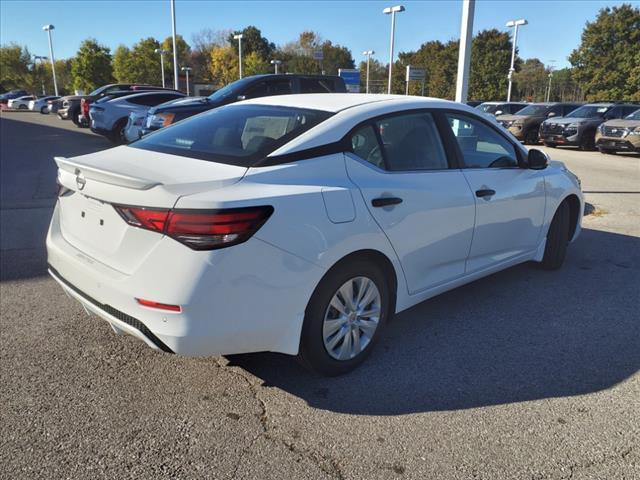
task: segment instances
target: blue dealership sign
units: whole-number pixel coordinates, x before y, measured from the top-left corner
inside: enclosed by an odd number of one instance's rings
[[[360,71],[356,69],[339,69],[338,73],[344,80],[346,86],[347,92],[352,93],[360,93]]]

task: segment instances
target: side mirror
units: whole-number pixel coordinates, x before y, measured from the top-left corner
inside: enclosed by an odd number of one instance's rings
[[[498,116],[503,114],[503,111],[501,110],[497,110],[494,115],[497,117]]]
[[[556,115],[556,113],[554,112],[549,112],[547,115],[548,118],[555,117]]]
[[[548,155],[540,150],[534,149],[529,149],[528,156],[527,160],[529,169],[538,170],[542,170],[546,168],[549,163],[549,159]]]

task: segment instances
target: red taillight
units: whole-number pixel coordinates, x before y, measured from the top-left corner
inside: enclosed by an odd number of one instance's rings
[[[81,99],[81,110],[83,115],[87,117],[89,116],[89,103],[85,98]]]
[[[269,206],[252,207],[217,210],[161,210],[136,207],[113,206],[126,222],[134,226],[163,233],[186,245],[195,250],[209,250],[238,244],[247,240],[260,228],[273,212],[273,207]]]
[[[164,232],[166,222],[169,212],[168,210],[150,209],[138,207],[126,207],[114,206],[125,221],[131,225],[159,232]]]
[[[171,305],[143,299],[137,297],[136,300],[139,304],[147,307],[159,309],[174,312],[181,312],[181,307],[178,305]]]

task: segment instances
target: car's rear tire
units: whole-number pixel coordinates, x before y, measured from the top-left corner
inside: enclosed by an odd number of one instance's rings
[[[49,111],[47,106],[43,106],[45,107],[41,107],[40,112],[42,114],[49,114]]]
[[[531,129],[525,133],[524,140],[525,145],[534,145],[538,144],[539,139],[537,130],[533,129]]]
[[[26,105],[22,104],[20,105],[19,105],[18,109],[21,110],[26,110],[28,107]]]
[[[595,150],[595,141],[593,135],[592,135],[585,133],[582,137],[579,144],[579,149],[582,151],[591,151]]]
[[[78,108],[68,111],[67,115],[77,127],[81,127],[81,125],[79,121],[78,116],[80,112],[80,108]]]
[[[126,140],[124,134],[124,130],[127,124],[128,117],[117,121],[114,126],[109,136],[108,137],[114,144],[119,145],[126,143]]]
[[[383,269],[374,262],[365,258],[356,258],[334,266],[322,279],[313,294],[306,309],[300,344],[299,361],[305,366],[321,374],[331,376],[344,374],[352,370],[362,363],[370,353],[381,334],[392,313],[395,298]]]
[[[557,144],[554,143],[544,142],[544,146],[551,148],[556,148]]]
[[[570,224],[570,208],[567,201],[563,201],[559,206],[552,220],[547,236],[544,255],[541,264],[544,269],[549,270],[554,270],[559,269],[562,265],[566,256],[566,253],[569,240]]]

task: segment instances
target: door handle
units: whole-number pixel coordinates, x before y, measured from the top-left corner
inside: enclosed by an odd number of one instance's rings
[[[396,205],[401,203],[404,201],[400,198],[396,197],[379,197],[381,198],[376,198],[371,201],[372,206],[375,207],[380,207]]]
[[[489,189],[480,189],[475,192],[476,196],[480,198],[485,197],[487,197],[495,195],[495,190]]]

